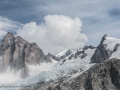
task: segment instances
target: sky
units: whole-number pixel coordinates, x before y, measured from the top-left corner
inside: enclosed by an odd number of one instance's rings
[[[111,37],[120,38],[120,34],[119,36],[120,30],[120,1],[118,0],[88,0],[0,0],[0,39],[2,39],[5,34],[9,31],[13,33],[14,33],[15,36],[19,35],[20,36],[32,43],[32,42],[36,42],[46,55],[49,52],[53,54],[56,54],[61,51],[65,49],[76,49],[81,47],[87,44],[87,45],[91,45],[96,46],[99,44],[101,39],[104,34],[106,34]]]

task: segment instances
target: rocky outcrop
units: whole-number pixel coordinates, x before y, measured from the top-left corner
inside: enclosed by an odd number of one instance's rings
[[[88,54],[84,53],[83,54],[81,57],[81,59],[85,58],[87,55]]]
[[[49,55],[45,55],[48,57],[54,60],[59,61],[60,59],[60,58],[55,56],[50,53],[47,54]]]
[[[105,60],[107,59],[112,55],[113,51],[111,51],[108,49],[106,49],[106,45],[103,43],[107,36],[106,34],[105,34],[102,39],[100,43],[95,52],[91,58],[91,63],[100,63]]]
[[[92,49],[96,48],[92,46],[93,45],[87,46],[87,44],[84,48],[83,46],[83,50]]]
[[[112,60],[107,60],[102,63],[97,64],[91,67],[91,68],[80,75],[74,78],[70,78],[64,79],[64,80],[57,83],[52,84],[48,87],[45,89],[44,90],[120,90],[120,60],[116,59],[110,59]],[[40,89],[37,90],[43,90],[43,89],[38,88]]]
[[[88,55],[85,52],[84,48],[82,51],[79,51],[77,50],[76,53],[75,52],[74,59],[78,58],[79,56],[81,57],[81,59],[85,58]],[[69,57],[70,58],[69,60],[72,59],[72,56]],[[81,56],[80,55],[81,55]]]
[[[26,62],[28,64],[35,64],[33,65],[39,64],[43,62],[51,62],[51,61],[48,57],[47,58],[44,54],[42,50],[38,47],[36,43],[30,43],[25,40],[19,36],[15,37],[14,36],[12,33],[8,32],[6,36],[4,38],[0,44],[0,72],[5,72],[8,68],[9,66],[12,71],[14,69],[15,72],[19,72],[17,71],[22,70],[21,72],[25,72],[28,73],[26,72],[27,70]]]
[[[114,49],[113,52],[117,51],[118,47],[120,46],[120,44],[116,44]]]
[[[68,59],[71,60],[74,56],[74,54],[70,55]]]
[[[75,59],[79,57],[82,59],[86,57],[87,55],[85,52],[86,50],[91,49],[95,49],[95,47],[91,46],[93,45],[87,46],[88,45],[84,46],[81,50],[77,50],[75,53],[71,54],[68,58],[70,61],[73,57]]]
[[[70,55],[71,53],[72,55],[72,51],[68,49],[69,50],[64,50],[64,51],[59,53],[59,54],[56,55],[57,58],[63,59]]]

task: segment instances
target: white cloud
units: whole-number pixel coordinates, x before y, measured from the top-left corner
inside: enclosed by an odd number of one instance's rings
[[[84,43],[87,42],[87,36],[83,33],[81,33],[81,29],[82,23],[80,19],[76,17],[76,18],[73,19],[68,16],[60,15],[48,15],[44,17],[44,21],[46,21],[41,23],[42,24],[37,25],[36,22],[32,22],[25,24],[23,28],[18,31],[17,34],[18,35],[24,38],[30,42],[36,42],[42,50],[46,53],[50,52],[54,54],[59,52],[59,51],[63,50],[67,48],[69,49],[70,48],[74,49],[82,46],[86,44]]]
[[[9,31],[13,32],[19,28],[21,28],[19,27],[23,25],[16,22],[14,22],[6,18],[0,16],[0,39],[3,38],[4,35]]]

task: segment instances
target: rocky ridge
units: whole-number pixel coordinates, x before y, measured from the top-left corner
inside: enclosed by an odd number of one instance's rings
[[[14,36],[12,33],[8,32],[6,36],[4,38],[0,44],[0,72],[4,72],[9,68],[11,69],[9,70],[14,70],[14,72],[17,72],[21,70],[21,73],[25,73],[23,74],[27,73],[28,71],[27,65],[25,64],[32,64],[34,65],[39,64],[43,62],[51,62],[51,61],[48,57],[44,55],[43,51],[40,49],[36,43],[30,43],[25,40],[19,36],[15,37]],[[22,75],[24,76],[26,75]]]
[[[15,37],[14,36],[13,34],[9,32],[4,38],[0,44],[0,70],[1,72],[5,72],[9,67],[11,71],[13,69],[15,73],[19,71],[21,72],[21,76],[23,77],[27,77],[29,72],[29,67],[28,69],[27,65],[38,65],[38,67],[33,67],[38,69],[41,63],[46,62],[42,65],[47,65],[51,68],[49,70],[46,66],[43,66],[43,69],[45,68],[45,70],[42,70],[44,72],[38,73],[34,79],[34,77],[30,78],[29,79],[28,81],[24,80],[27,82],[33,80],[35,84],[31,83],[27,85],[33,85],[33,87],[28,89],[29,90],[120,90],[120,85],[119,81],[120,76],[119,74],[120,62],[120,58],[118,57],[120,53],[120,40],[111,37],[107,37],[107,35],[104,35],[100,43],[97,47],[98,48],[91,46],[86,46],[80,49],[74,51],[68,50],[66,50],[60,53],[56,56],[52,55],[53,54],[48,53],[48,55],[44,55],[43,51],[38,47],[36,43],[30,43],[23,39],[19,36]],[[50,60],[56,60],[52,63],[46,64],[47,63],[52,61]],[[47,72],[46,69],[46,67],[47,68]],[[40,74],[42,73],[43,75]]]
[[[105,39],[107,36],[108,35],[104,35],[101,41],[96,50],[94,54],[91,58],[91,63],[99,63],[109,58],[112,54],[112,52],[108,50],[106,50],[106,45],[104,44],[103,43]]]
[[[38,90],[120,90],[120,71],[120,59],[115,59],[118,58],[113,55],[115,52],[119,53],[120,47],[120,40],[116,40],[116,42],[115,39],[107,38],[107,35],[104,35],[100,43],[96,49],[92,57],[91,56],[91,60],[90,64],[95,63],[97,63],[91,67],[91,68],[75,77],[71,77],[63,78],[57,82],[54,82],[46,84],[40,84],[41,85],[39,89],[39,84],[37,89]],[[87,56],[85,52],[88,48],[90,48],[89,46],[85,46],[82,50],[76,50],[78,51],[74,54],[71,54],[68,59],[70,60],[74,58],[74,59],[79,57],[80,55],[82,59],[82,57],[81,55],[85,56],[84,59]],[[108,40],[109,42],[106,43],[104,42]],[[112,47],[114,49],[111,49],[111,45]],[[112,55],[112,59],[110,59],[111,57]],[[115,42],[113,42],[114,40]],[[110,40],[112,41],[109,41]],[[112,45],[113,44],[115,45]]]
[[[120,81],[119,83],[120,79],[120,60],[116,59],[110,59],[112,60],[107,60],[101,63],[95,65],[88,70],[83,73],[80,75],[74,78],[73,78],[63,79],[65,80],[58,82],[60,83],[55,83],[51,85],[49,85],[51,86],[43,90],[120,90]],[[37,90],[41,90],[43,89],[39,89]]]

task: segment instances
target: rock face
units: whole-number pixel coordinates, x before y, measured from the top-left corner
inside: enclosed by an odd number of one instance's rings
[[[55,56],[50,53],[47,54],[49,55],[45,55],[48,57],[54,60],[59,61],[60,59],[60,58]]]
[[[102,39],[100,43],[95,52],[91,58],[91,63],[99,63],[107,59],[112,55],[113,51],[108,50],[106,49],[106,45],[104,44],[103,43],[105,39],[107,36],[106,34],[105,34]]]
[[[84,50],[86,50],[90,48],[91,49],[92,49],[96,48],[91,45],[89,46],[86,45],[83,49]]]
[[[47,58],[44,54],[42,50],[38,47],[36,43],[30,43],[23,39],[19,36],[15,37],[14,36],[12,33],[8,32],[6,36],[4,38],[0,44],[0,60],[1,58],[0,63],[0,72],[5,72],[8,68],[9,66],[12,71],[14,68],[15,73],[16,72],[20,70],[23,70],[20,72],[24,73],[22,72],[26,72],[27,68],[26,64],[25,63],[37,65],[35,64],[39,64],[43,62],[51,62],[51,61],[48,57]]]
[[[91,68],[80,75],[74,78],[72,78],[64,79],[64,80],[57,83],[55,83],[51,85],[47,89],[43,89],[46,90],[120,90],[120,60],[116,59],[110,59],[112,60],[107,60],[102,63],[97,64],[91,67]],[[42,89],[39,88],[38,90],[42,90]]]
[[[85,58],[87,55],[85,52],[86,49],[87,51],[88,47],[87,49],[82,48],[84,49],[82,51],[78,51],[78,49],[75,54],[70,56],[69,59],[70,61],[74,55],[74,59],[78,58],[79,56],[80,55],[81,55],[81,59]],[[86,47],[86,46],[85,45],[85,47]],[[92,47],[92,49],[93,49],[93,48]]]
[[[81,59],[85,58],[87,55],[88,54],[84,53],[83,54],[81,57]]]
[[[113,52],[116,52],[118,48],[120,45],[120,44],[116,44],[115,48],[114,48]]]
[[[56,55],[57,58],[63,59],[70,55],[72,52],[72,51],[68,49],[69,50],[65,50]]]

